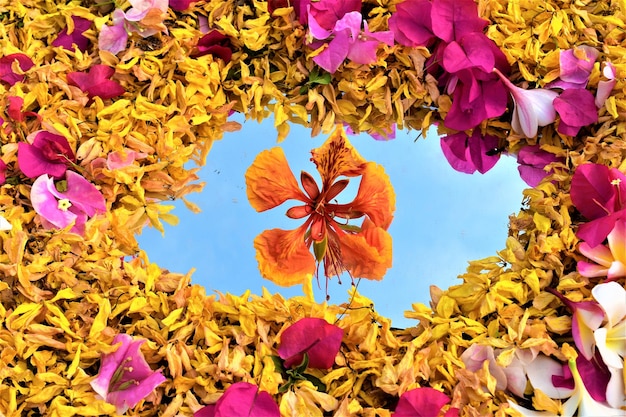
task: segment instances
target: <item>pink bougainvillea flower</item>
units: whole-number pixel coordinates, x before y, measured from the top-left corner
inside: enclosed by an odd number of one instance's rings
[[[440,415],[443,407],[450,402],[450,398],[442,392],[430,387],[422,387],[409,390],[401,395],[392,417],[434,417]],[[455,408],[450,408],[442,417],[457,417],[459,414],[459,409]]]
[[[596,60],[599,55],[599,51],[590,46],[583,45],[570,49],[560,51],[560,69],[559,78],[545,86],[548,88],[575,89],[585,89]]]
[[[107,155],[106,165],[107,169],[111,170],[120,169],[132,165],[135,160],[141,159],[146,157],[148,155],[146,153],[138,152],[126,149],[125,150],[112,152]]]
[[[439,38],[448,43],[454,41],[458,41],[466,35],[471,33],[482,32],[489,22],[480,18],[476,3],[472,0],[433,0],[431,12],[432,26],[433,33]]]
[[[558,113],[561,119],[557,130],[560,133],[571,136],[577,135],[581,127],[597,122],[598,118],[598,113],[595,104],[595,99],[592,93],[585,89],[567,89],[554,99],[553,106]]]
[[[511,124],[515,132],[529,138],[536,137],[538,126],[545,126],[554,122],[556,118],[556,112],[553,102],[558,97],[558,93],[554,91],[539,88],[527,90],[518,87],[511,83],[498,69],[493,69],[504,83],[513,97],[514,106]]]
[[[224,393],[215,404],[206,406],[194,413],[194,417],[233,417],[237,416],[256,417],[280,417],[280,411],[278,406],[272,397],[268,392],[259,390],[258,386],[245,382],[238,382],[229,386]]]
[[[4,56],[0,58],[0,79],[12,86],[18,82],[23,81],[25,76],[21,73],[27,71],[34,66],[33,61],[26,54],[16,53]],[[17,68],[22,72],[15,72],[14,65],[17,65]]]
[[[76,46],[79,50],[83,52],[89,47],[90,40],[82,34],[90,28],[92,21],[88,19],[78,16],[72,16],[73,27],[67,27],[63,29],[56,39],[52,42],[52,46],[59,47],[59,46],[69,50],[74,51]]]
[[[482,135],[479,129],[474,129],[472,136],[470,138],[463,132],[441,137],[441,145],[444,155],[452,168],[460,172],[471,174],[477,171],[483,174],[491,169],[497,162],[500,156],[499,152],[490,152],[497,148],[499,143],[498,138],[492,135]]]
[[[335,26],[337,22],[347,14],[353,12],[360,12],[362,4],[360,0],[323,0],[319,1],[301,0],[294,1],[294,9],[305,7],[306,12],[304,16],[306,20],[300,22],[303,24],[311,24],[311,17],[322,28],[328,30],[332,30]]]
[[[124,334],[117,334],[113,340],[113,344],[122,343],[115,352],[103,355],[98,376],[91,383],[92,388],[107,402],[116,406],[117,414],[124,414],[128,409],[132,408],[149,395],[155,388],[167,379],[158,371],[152,371],[139,348],[146,340],[134,340],[131,336]]]
[[[570,194],[573,204],[581,214],[591,221],[580,225],[576,234],[581,239],[586,241],[591,248],[601,244],[614,227],[617,221],[626,219],[626,176],[616,168],[610,168],[601,164],[584,164],[577,167],[572,178]]]
[[[169,0],[169,7],[177,11],[183,11],[189,9],[191,5],[191,3],[194,3],[198,0]]]
[[[54,179],[45,174],[37,178],[32,185],[30,198],[34,209],[42,218],[42,224],[47,228],[54,228],[63,229],[72,224],[71,231],[78,234],[84,234],[86,220],[96,214],[106,212],[106,206],[104,198],[98,189],[92,184],[80,175],[72,171],[67,171],[65,181],[60,181],[55,184]]]
[[[6,173],[7,167],[6,163],[2,160],[0,158],[0,185],[3,185],[6,181]]]
[[[8,102],[7,111],[8,116],[16,122],[21,123],[25,121],[27,116],[37,117],[35,118],[41,119],[40,115],[34,112],[23,112],[22,109],[24,102],[24,98],[17,96],[10,96],[6,98]]]
[[[589,277],[607,277],[608,282],[622,277],[626,277],[626,219],[623,218],[616,221],[613,229],[608,235],[608,247],[604,245],[591,246],[586,242],[582,242],[579,247],[579,251],[585,256],[596,263],[591,263],[584,261],[577,262],[577,269],[582,276]]]
[[[431,13],[432,3],[428,0],[410,0],[397,4],[396,8],[396,12],[391,15],[388,22],[390,31],[392,31],[397,42],[402,45],[414,47],[417,46],[427,46],[436,38],[432,30],[432,24]]]
[[[602,73],[606,80],[599,80],[595,100],[596,107],[601,108],[607,100],[616,84],[617,80],[615,79],[616,75],[615,69],[614,65],[610,62],[605,62],[603,67]]]
[[[56,178],[62,177],[71,163],[75,162],[75,156],[66,138],[62,136],[45,131],[39,131],[29,135],[28,139],[32,139],[32,143],[19,142],[18,147],[18,165],[21,171],[29,178],[35,178],[41,175],[46,174]]]
[[[331,368],[335,361],[335,358],[340,348],[344,333],[342,329],[337,326],[327,323],[326,320],[318,318],[303,318],[285,329],[281,335],[278,351],[279,355],[284,361],[284,367],[289,368],[299,365],[303,360],[305,353],[308,357],[308,367],[312,368],[325,369]]]
[[[555,162],[563,162],[564,159],[541,149],[539,145],[529,145],[522,148],[517,155],[518,169],[521,178],[531,187],[536,187],[544,178],[550,174],[553,170],[546,171],[545,168],[548,164]]]
[[[211,30],[199,40],[193,52],[189,55],[193,58],[201,57],[208,54],[221,59],[226,63],[230,62],[232,55],[232,48],[230,38],[217,30]]]
[[[570,300],[557,291],[550,288],[547,290],[557,296],[569,309],[572,313],[572,335],[576,346],[585,358],[591,360],[594,355],[594,348],[595,344],[593,332],[600,327],[604,319],[604,311],[600,305],[595,301],[585,301],[575,302]]]
[[[287,286],[305,282],[317,271],[315,263],[323,262],[327,279],[347,271],[352,278],[381,279],[391,264],[391,238],[387,231],[392,219],[395,208],[395,195],[388,177],[381,166],[364,160],[349,143],[342,128],[338,127],[323,145],[312,152],[312,160],[316,165],[322,179],[321,191],[310,174],[302,172],[301,181],[306,194],[299,189],[297,181],[290,169],[281,148],[276,148],[260,153],[246,173],[247,196],[252,206],[260,212],[276,207],[293,198],[305,204],[287,210],[287,216],[294,219],[306,218],[305,224],[294,230],[273,229],[264,231],[256,238],[254,243],[262,276],[280,285]],[[338,178],[362,176],[355,200],[347,204],[336,203],[335,199],[348,184],[348,180]],[[346,220],[365,217],[361,226],[347,225]],[[308,250],[313,246],[315,257]]]
[[[318,23],[313,15],[309,15],[309,30],[313,38],[320,40],[325,40],[332,37],[324,50],[313,58],[314,62],[330,73],[334,73],[343,62],[347,58],[359,64],[368,64],[376,62],[376,51],[380,43],[384,43],[390,46],[393,45],[393,33],[389,31],[372,33],[368,28],[367,22],[363,20],[360,12],[348,12],[336,22],[332,30],[327,30]],[[363,23],[364,29],[360,31]]]
[[[71,72],[67,74],[68,84],[75,86],[87,93],[90,99],[97,96],[103,99],[113,98],[118,96],[124,94],[125,90],[119,83],[109,79],[115,74],[115,69],[107,66],[98,64],[90,67],[87,73],[83,72]]]
[[[103,25],[98,36],[98,49],[111,52],[112,54],[116,54],[126,49],[128,38],[128,32],[126,28],[125,13],[120,9],[115,9],[112,14],[112,25]]]

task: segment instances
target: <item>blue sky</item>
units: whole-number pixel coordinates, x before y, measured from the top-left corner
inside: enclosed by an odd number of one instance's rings
[[[454,171],[444,158],[436,135],[414,141],[419,132],[398,132],[395,140],[385,142],[375,141],[368,135],[350,136],[350,141],[364,158],[382,164],[390,177],[396,193],[396,213],[389,230],[393,240],[393,266],[382,281],[360,280],[359,291],[373,301],[375,309],[381,314],[392,319],[394,327],[414,326],[415,321],[404,318],[403,314],[415,302],[429,303],[429,286],[433,284],[443,289],[460,282],[457,276],[465,271],[468,261],[493,255],[504,246],[507,235],[508,215],[519,211],[525,185],[519,177],[514,157],[502,157],[496,166],[486,174],[467,175]],[[198,214],[191,213],[180,202],[174,212],[180,219],[179,225],[166,228],[165,237],[153,229],[147,229],[138,238],[141,248],[146,251],[151,261],[172,271],[185,273],[194,267],[193,282],[203,285],[209,294],[216,290],[240,295],[247,289],[259,295],[263,287],[287,297],[303,294],[301,286],[284,288],[262,278],[257,269],[253,240],[262,230],[274,228],[293,229],[301,224],[301,220],[291,220],[285,216],[286,209],[296,204],[286,203],[268,212],[258,213],[247,202],[244,173],[260,151],[276,146],[281,146],[297,179],[301,170],[309,171],[319,182],[319,177],[313,163],[309,161],[310,150],[321,145],[328,136],[322,134],[312,139],[308,130],[294,125],[286,140],[278,145],[272,122],[268,120],[261,124],[251,121],[244,122],[242,131],[225,134],[224,139],[215,143],[200,174],[206,185],[202,193],[188,196],[203,210]],[[340,286],[335,278],[329,284],[330,303],[340,304],[347,301],[351,280],[346,274]],[[338,196],[340,202],[350,202],[358,186],[358,180],[351,180],[351,187]],[[320,289],[314,283],[316,301],[323,302],[326,294],[324,281],[320,277]]]

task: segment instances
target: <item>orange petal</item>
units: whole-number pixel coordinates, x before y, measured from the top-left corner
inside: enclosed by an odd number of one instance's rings
[[[265,230],[254,239],[254,246],[257,252],[256,258],[259,264],[259,269],[263,277],[281,286],[290,286],[303,283],[312,276],[315,271],[315,263],[314,258],[304,242],[304,235],[306,231],[307,223],[297,229],[289,231],[278,229]]]
[[[355,176],[360,175],[366,162],[351,145],[346,136],[342,126],[338,126],[335,130],[322,146],[312,151],[312,156],[311,160],[315,163],[322,179],[324,187],[328,187],[340,176]]]
[[[349,206],[353,211],[366,213],[374,224],[386,230],[389,226],[393,218],[393,214],[395,210],[395,193],[388,176],[381,165],[370,162],[366,164],[355,200]]]
[[[275,148],[261,152],[256,158],[245,174],[248,199],[253,208],[260,212],[273,208],[281,204],[290,199],[295,199],[306,202],[308,200],[299,187],[297,181],[290,168],[285,157],[283,150],[276,146]]]
[[[353,278],[362,278],[378,280],[382,279],[386,272],[392,265],[392,238],[386,230],[377,226],[365,219],[362,232],[355,234],[345,234],[340,236],[341,246],[341,254],[343,265],[350,273]]]

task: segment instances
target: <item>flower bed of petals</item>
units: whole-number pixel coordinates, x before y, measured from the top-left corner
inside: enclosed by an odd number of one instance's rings
[[[620,415],[624,413],[626,233],[626,6],[623,1],[491,0],[320,1],[186,0],[81,1],[13,0],[0,4],[0,416],[160,415],[165,416],[436,416],[529,415],[531,409],[546,415]],[[486,172],[504,155],[516,156],[526,183],[522,210],[511,218],[506,247],[490,258],[472,261],[457,285],[447,289],[432,287],[430,305],[416,304],[405,315],[416,320],[414,328],[394,329],[365,295],[354,291],[349,305],[314,303],[310,279],[322,269],[327,279],[347,271],[353,278],[382,279],[391,262],[391,238],[387,232],[396,200],[383,168],[362,159],[346,138],[346,131],[367,132],[379,140],[392,138],[396,129],[426,130],[437,125],[446,158],[458,172]],[[203,189],[196,174],[214,143],[240,127],[228,117],[235,111],[260,122],[272,116],[279,141],[289,136],[289,124],[301,124],[330,139],[312,157],[325,182],[320,189],[308,174],[301,176],[302,191],[278,150],[262,152],[246,175],[251,206],[261,212],[295,198],[306,205],[288,210],[289,217],[305,219],[297,234],[272,228],[254,241],[262,276],[283,285],[303,284],[304,296],[285,299],[279,294],[208,294],[188,276],[162,269],[141,251],[134,237],[144,228],[177,223],[168,202],[184,198]],[[353,205],[331,203],[345,186],[341,176],[360,177],[363,194],[380,196],[369,200],[358,194]],[[272,167],[286,180],[267,183],[261,174]],[[331,214],[311,210],[322,194]],[[364,216],[360,225],[346,224]]]

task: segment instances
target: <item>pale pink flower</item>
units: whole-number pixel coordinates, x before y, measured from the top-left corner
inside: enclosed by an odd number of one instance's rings
[[[494,68],[494,70],[500,77],[509,90],[513,98],[514,106],[511,124],[515,132],[529,138],[535,137],[539,126],[545,126],[552,123],[556,120],[556,111],[552,102],[559,96],[557,92],[545,89],[537,88],[528,90],[520,88],[511,83],[500,71]]]
[[[158,371],[153,371],[140,351],[140,347],[146,340],[134,340],[131,336],[124,334],[117,334],[113,340],[113,344],[122,343],[115,352],[103,355],[98,376],[91,382],[91,386],[102,399],[111,404],[115,405],[118,414],[124,414],[128,409],[132,408],[151,393],[155,388],[167,379]]]
[[[616,77],[616,73],[615,68],[612,63],[608,61],[604,63],[604,67],[602,71],[603,76],[608,80],[603,80],[599,81],[596,94],[595,100],[595,104],[597,108],[601,108],[604,104],[610,95],[617,82]]]
[[[83,234],[85,229],[85,223],[88,218],[106,211],[106,206],[104,198],[98,189],[92,184],[80,175],[72,171],[66,171],[65,180],[59,181],[55,184],[54,179],[45,174],[37,178],[32,185],[30,198],[34,209],[42,218],[42,223],[45,228],[54,228],[63,229],[73,224],[71,232]]]

